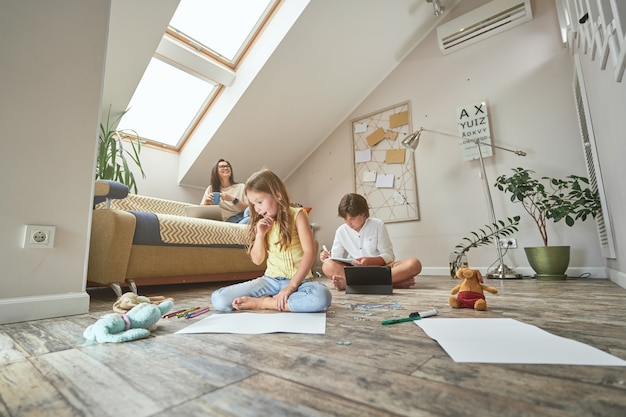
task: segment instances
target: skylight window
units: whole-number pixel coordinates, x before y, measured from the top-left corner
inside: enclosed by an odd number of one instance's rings
[[[192,132],[200,117],[204,115],[221,89],[226,88],[236,77],[235,71],[238,64],[277,7],[281,0],[181,0],[161,43],[145,72],[131,100],[128,111],[120,121],[118,128],[134,130],[149,144],[178,151]]]
[[[254,29],[260,24],[265,13],[272,2],[271,0],[182,0],[170,22],[170,27],[207,47],[230,62],[234,61],[242,51],[254,33]]]
[[[135,130],[143,138],[173,146],[182,138],[199,110],[217,86],[166,63],[153,57],[131,100],[128,111],[121,121],[119,128]]]

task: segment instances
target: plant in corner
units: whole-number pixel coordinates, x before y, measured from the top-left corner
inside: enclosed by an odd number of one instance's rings
[[[100,129],[95,179],[99,179],[114,180],[125,184],[133,193],[137,194],[137,186],[133,172],[131,171],[127,157],[135,164],[140,171],[143,178],[145,178],[145,174],[140,159],[141,143],[138,135],[135,131],[129,130],[117,130],[114,128],[118,123],[127,110],[123,112],[113,120],[111,120],[110,108],[106,120],[106,124],[100,123]],[[123,137],[130,143],[131,150],[125,149]]]
[[[513,175],[502,175],[498,177],[494,186],[505,193],[509,193],[511,202],[521,203],[524,209],[535,222],[544,244],[542,247],[530,247],[524,248],[530,264],[537,274],[537,279],[552,280],[561,280],[566,278],[565,272],[569,264],[570,246],[549,246],[548,241],[547,227],[548,219],[556,223],[562,220],[571,228],[578,220],[585,221],[589,216],[594,217],[600,213],[601,206],[598,194],[589,187],[589,182],[587,178],[571,174],[563,179],[546,177],[536,178],[534,171],[518,167],[513,169]]]

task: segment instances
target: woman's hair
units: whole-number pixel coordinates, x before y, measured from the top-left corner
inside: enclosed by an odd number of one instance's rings
[[[350,193],[343,196],[338,206],[338,216],[344,218],[349,215],[353,217],[360,215],[364,215],[367,219],[369,216],[369,208],[367,200],[363,196],[359,194],[354,193]]]
[[[231,173],[229,179],[231,185],[237,184],[235,183],[233,169],[231,163],[223,159],[219,159],[212,169],[211,172],[210,182],[212,191],[215,192],[221,192],[221,185],[220,178],[218,174],[219,169],[218,167],[221,162],[225,162],[231,167],[230,171]]]
[[[245,192],[252,191],[266,193],[272,196],[278,202],[278,211],[275,221],[279,223],[280,229],[280,239],[279,244],[282,251],[290,246],[291,242],[291,232],[293,225],[293,220],[290,214],[290,202],[286,187],[280,178],[274,173],[268,169],[264,169],[251,175],[246,182],[245,187]],[[249,201],[250,213],[250,220],[248,229],[250,246],[247,248],[250,250],[256,234],[256,226],[262,216],[255,211],[253,207],[253,203]]]

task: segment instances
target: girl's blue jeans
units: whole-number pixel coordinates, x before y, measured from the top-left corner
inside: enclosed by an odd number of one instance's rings
[[[263,276],[255,279],[221,288],[213,292],[211,298],[212,304],[215,309],[219,311],[233,311],[232,303],[235,298],[243,296],[257,297],[268,296],[273,296],[279,293],[281,289],[288,285],[290,281],[288,278]],[[309,280],[305,280],[294,293],[289,296],[287,303],[291,312],[317,312],[325,310],[331,303],[332,297],[331,293],[326,286],[320,283]]]

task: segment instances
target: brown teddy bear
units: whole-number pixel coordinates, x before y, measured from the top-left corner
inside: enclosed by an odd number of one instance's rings
[[[483,289],[493,294],[497,294],[498,290],[496,288],[483,284],[482,275],[478,270],[473,270],[466,266],[462,266],[456,273],[456,278],[462,279],[463,282],[455,286],[451,291],[452,296],[449,299],[449,305],[454,308],[471,308],[482,311],[487,310],[487,305]],[[458,296],[454,297],[457,292]]]
[[[152,304],[157,306],[165,301],[173,301],[173,298],[168,298],[161,296],[154,296],[152,297],[140,296],[132,292],[127,292],[122,295],[113,305],[113,311],[120,314],[124,314],[133,308],[140,304],[145,303]]]

